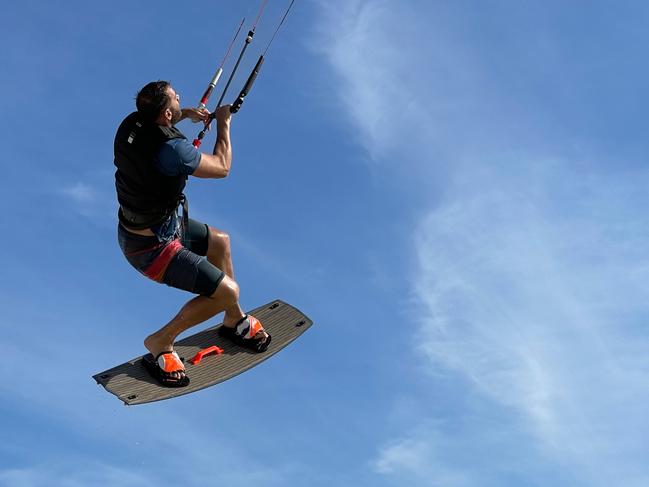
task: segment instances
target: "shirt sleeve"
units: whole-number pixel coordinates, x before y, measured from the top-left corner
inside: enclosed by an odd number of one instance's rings
[[[199,164],[201,155],[197,149],[185,139],[179,138],[165,141],[162,145],[155,161],[156,166],[161,173],[167,176],[190,175],[195,171]]]

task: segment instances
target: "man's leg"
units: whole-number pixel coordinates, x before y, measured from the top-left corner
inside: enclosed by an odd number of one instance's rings
[[[233,281],[234,277],[229,235],[221,230],[209,226],[196,220],[190,219],[189,224],[184,233],[183,242],[186,248],[198,255],[205,256],[208,262],[224,273],[228,277]],[[228,326],[234,326],[242,317],[241,310],[238,306],[225,310],[224,323]]]
[[[185,232],[183,241],[187,248],[199,255],[205,256],[210,264],[221,271],[233,282],[234,276],[231,252],[230,239],[228,234],[214,227],[211,227],[203,223],[190,219],[188,227]],[[242,319],[245,315],[237,302],[236,305],[224,309],[225,312],[223,320],[224,326],[234,328]],[[267,337],[267,333],[263,330],[258,333]]]
[[[239,288],[235,281],[225,276],[214,293],[210,296],[198,296],[187,302],[173,319],[159,330],[145,339],[144,345],[155,357],[160,353],[172,350],[174,341],[178,335],[189,328],[205,321],[223,311],[230,316],[234,323],[243,318],[244,314],[238,304]]]

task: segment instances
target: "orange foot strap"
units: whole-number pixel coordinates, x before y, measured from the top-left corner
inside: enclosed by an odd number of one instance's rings
[[[185,369],[183,364],[177,353],[174,351],[172,352],[168,352],[162,353],[158,356],[157,361],[158,365],[163,372],[170,373],[181,371],[184,371]]]
[[[237,327],[237,332],[242,338],[247,339],[253,339],[261,331],[265,331],[261,323],[258,319],[251,315],[247,315],[247,316]]]

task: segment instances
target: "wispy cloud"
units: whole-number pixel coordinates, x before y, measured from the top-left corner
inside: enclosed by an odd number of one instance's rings
[[[376,473],[390,477],[394,475],[398,479],[407,479],[408,485],[418,485],[434,487],[461,487],[469,484],[467,477],[458,470],[454,471],[447,468],[440,462],[435,460],[435,456],[429,440],[406,438],[382,448],[379,452],[378,457],[373,466]]]
[[[93,462],[82,464],[76,462],[70,465],[64,463],[48,462],[29,467],[0,470],[0,485],[8,487],[38,487],[42,486],[61,487],[86,487],[90,485],[99,485],[107,487],[137,487],[153,483],[181,482],[190,485],[200,485],[205,483],[205,479],[214,479],[216,475],[221,483],[244,487],[260,485],[278,486],[286,484],[285,471],[283,467],[273,468],[261,468],[255,467],[237,468],[230,465],[215,472],[212,468],[216,463],[192,464],[173,472],[164,463],[150,467],[142,465],[138,467],[131,465],[118,466],[106,463]]]
[[[404,439],[396,443],[391,444],[382,448],[373,466],[378,473],[385,474],[390,474],[399,470],[403,470],[416,472],[425,469],[431,453],[429,444],[423,440]]]
[[[649,398],[645,380],[649,367],[643,318],[648,312],[646,282],[649,277],[649,235],[640,209],[649,203],[643,192],[649,177],[644,169],[624,174],[592,156],[580,156],[560,139],[548,140],[548,148],[523,146],[512,135],[543,130],[536,114],[548,109],[525,98],[519,107],[498,90],[496,74],[484,70],[465,42],[454,46],[444,26],[433,34],[409,7],[396,2],[357,2],[323,8],[327,18],[325,31],[331,32],[324,54],[342,81],[341,100],[355,100],[347,105],[349,120],[359,132],[359,139],[380,163],[400,151],[399,167],[423,174],[430,163],[449,166],[442,194],[431,195],[429,208],[413,230],[417,263],[411,281],[422,331],[415,346],[425,358],[432,380],[451,371],[459,373],[484,400],[516,414],[526,435],[545,449],[540,462],[567,463],[582,481],[601,486],[624,478],[624,485],[642,485],[649,473],[644,465],[643,439],[648,434],[643,405]],[[426,471],[426,460],[434,461],[434,444],[407,436],[382,448],[374,465],[378,473]],[[415,55],[402,33],[406,24],[414,32],[427,31],[433,38]],[[403,110],[386,111],[386,100],[403,100],[408,93],[420,93],[416,109],[403,116]],[[457,84],[428,83],[433,72],[448,80],[456,76]],[[428,19],[445,12],[419,12]],[[464,441],[470,444],[476,437],[467,432]],[[427,71],[420,77],[403,74],[420,72]],[[480,127],[492,137],[479,136]],[[548,156],[558,150],[568,155]],[[557,135],[546,130],[548,139]]]
[[[87,205],[93,203],[98,198],[98,194],[96,190],[88,184],[81,182],[77,182],[74,184],[61,189],[61,193],[71,199],[74,203]]]
[[[389,443],[380,448],[376,459],[370,464],[375,473],[394,479],[400,482],[407,481],[407,485],[438,487],[460,487],[471,485],[470,475],[444,465],[445,461],[443,454],[437,450],[443,443],[433,436],[427,436],[434,432],[427,428],[420,428],[418,433],[411,434]]]
[[[452,438],[445,432],[442,424],[437,421],[422,419],[416,427],[404,432],[401,436],[389,440],[379,448],[375,459],[370,462],[371,469],[389,483],[396,485],[403,485],[441,487],[463,487],[476,484],[475,469],[464,469],[458,466],[462,463],[457,461],[458,448],[466,455],[471,457],[470,449],[464,448],[461,437]],[[482,485],[486,485],[483,478]]]
[[[108,224],[113,226],[116,219],[116,201],[113,193],[107,194],[104,189],[83,181],[78,181],[61,188],[56,192],[65,200],[72,211],[96,222]],[[111,177],[106,178],[103,172],[104,181],[112,181]],[[110,185],[103,184],[108,187]]]
[[[407,138],[415,136],[420,130],[417,124],[407,123],[413,116],[419,121],[427,117],[417,102],[419,94],[408,90],[408,83],[406,79],[413,70],[411,56],[418,51],[415,37],[411,37],[411,23],[413,12],[407,7],[389,1],[367,2],[356,0],[342,3],[320,2],[322,26],[314,43],[314,49],[326,58],[334,73],[336,91],[349,121],[360,131],[355,135],[371,155],[380,160],[385,153],[398,147],[401,150],[405,126],[411,132]],[[386,32],[394,40],[399,42],[392,42],[386,38]],[[394,23],[394,17],[401,17],[401,22]]]
[[[0,470],[0,484],[9,487],[32,487],[47,486],[74,487],[84,487],[90,485],[100,485],[108,487],[132,487],[144,485],[152,481],[151,477],[136,473],[129,469],[125,469],[103,464],[86,465],[84,469],[78,464],[66,467],[56,467],[46,463],[29,468]]]
[[[637,458],[638,425],[643,423],[644,412],[628,401],[629,395],[649,400],[643,377],[649,370],[649,361],[637,344],[647,338],[640,325],[647,311],[646,296],[638,288],[638,269],[644,269],[642,281],[649,277],[646,270],[649,259],[641,252],[649,242],[640,230],[642,217],[631,207],[622,213],[603,215],[621,203],[607,194],[612,181],[594,180],[590,189],[584,188],[572,172],[549,163],[542,170],[489,180],[484,175],[460,186],[447,203],[431,213],[418,228],[419,277],[415,281],[415,292],[424,308],[423,328],[427,339],[419,346],[435,365],[463,372],[482,392],[505,405],[514,407],[529,417],[532,432],[551,449],[600,471],[603,460],[625,448],[629,458]],[[580,185],[583,195],[576,200],[562,200],[561,194]],[[559,201],[574,208],[564,212],[558,211]],[[617,414],[624,409],[624,419]]]

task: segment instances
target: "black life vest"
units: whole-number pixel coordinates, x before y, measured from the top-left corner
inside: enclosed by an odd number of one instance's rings
[[[117,168],[115,175],[115,183],[120,206],[119,217],[121,223],[130,228],[137,229],[149,228],[163,221],[175,211],[184,197],[182,193],[188,176],[165,176],[155,166],[154,161],[162,144],[166,141],[178,138],[186,138],[177,128],[141,122],[138,112],[133,112],[122,121],[116,133],[114,144],[114,163]]]

